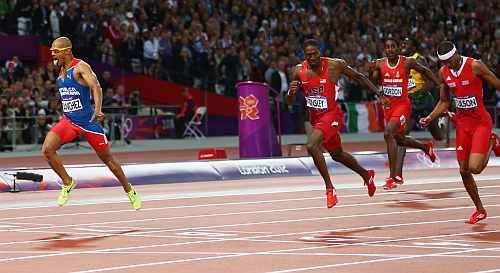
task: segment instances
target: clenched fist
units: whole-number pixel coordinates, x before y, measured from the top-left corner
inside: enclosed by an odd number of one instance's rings
[[[295,95],[296,92],[300,85],[300,82],[297,80],[295,80],[290,83],[287,95],[291,96]]]

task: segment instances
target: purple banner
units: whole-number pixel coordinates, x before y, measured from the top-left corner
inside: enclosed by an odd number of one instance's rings
[[[31,36],[4,36],[0,35],[0,43],[1,47],[0,54],[0,60],[4,60],[12,58],[14,56],[18,56],[20,60],[29,61],[37,61],[39,52],[39,42],[37,37]]]
[[[269,101],[268,94],[269,88],[266,83],[253,82],[249,81],[247,82],[241,82],[237,84],[238,95],[239,99],[239,110],[240,114],[239,123],[239,146],[240,158],[256,158],[277,156],[281,156],[281,150],[279,147],[277,137],[274,128],[269,106]]]

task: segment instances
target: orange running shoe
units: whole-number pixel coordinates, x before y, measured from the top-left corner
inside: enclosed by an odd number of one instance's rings
[[[326,190],[327,202],[327,208],[331,208],[337,204],[338,200],[336,193],[336,192],[335,188],[329,188]]]
[[[395,181],[392,177],[387,177],[385,181],[386,181],[385,185],[383,186],[384,190],[391,190],[398,187],[397,186],[397,185]]]
[[[476,210],[470,217],[469,221],[466,223],[472,224],[476,224],[478,222],[487,218],[487,215],[486,211],[482,212],[480,212]]]
[[[374,182],[375,171],[371,169],[369,170],[368,171],[369,179],[364,181],[364,185],[367,186],[368,194],[371,198],[373,196],[376,190],[376,186]]]
[[[424,143],[428,146],[428,151],[426,153],[428,157],[429,157],[432,162],[435,162],[436,159],[436,155],[434,149],[434,145],[432,141],[428,141]]]

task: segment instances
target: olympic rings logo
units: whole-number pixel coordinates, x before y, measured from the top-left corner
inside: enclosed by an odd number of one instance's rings
[[[127,138],[129,134],[130,134],[133,129],[133,123],[131,118],[127,118],[123,120],[121,128],[122,132],[122,135],[125,137],[123,138]]]

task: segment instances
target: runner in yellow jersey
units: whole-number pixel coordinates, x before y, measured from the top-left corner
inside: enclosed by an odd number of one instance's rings
[[[408,81],[408,96],[412,104],[412,114],[411,118],[408,122],[407,130],[406,134],[410,134],[409,133],[419,119],[426,116],[431,113],[436,103],[436,101],[431,92],[434,87],[433,83],[429,81],[426,81],[423,75],[411,68],[410,73],[410,77]],[[411,38],[405,38],[401,44],[402,54],[415,60],[425,66],[428,66],[425,58],[417,52],[418,46],[417,41]],[[402,172],[402,168],[406,151],[406,147],[398,147],[398,154],[397,158],[395,182],[399,184],[403,184]],[[444,128],[441,128],[438,124],[439,119],[435,119],[428,127],[432,136],[435,141],[439,141],[443,140],[445,135]]]

